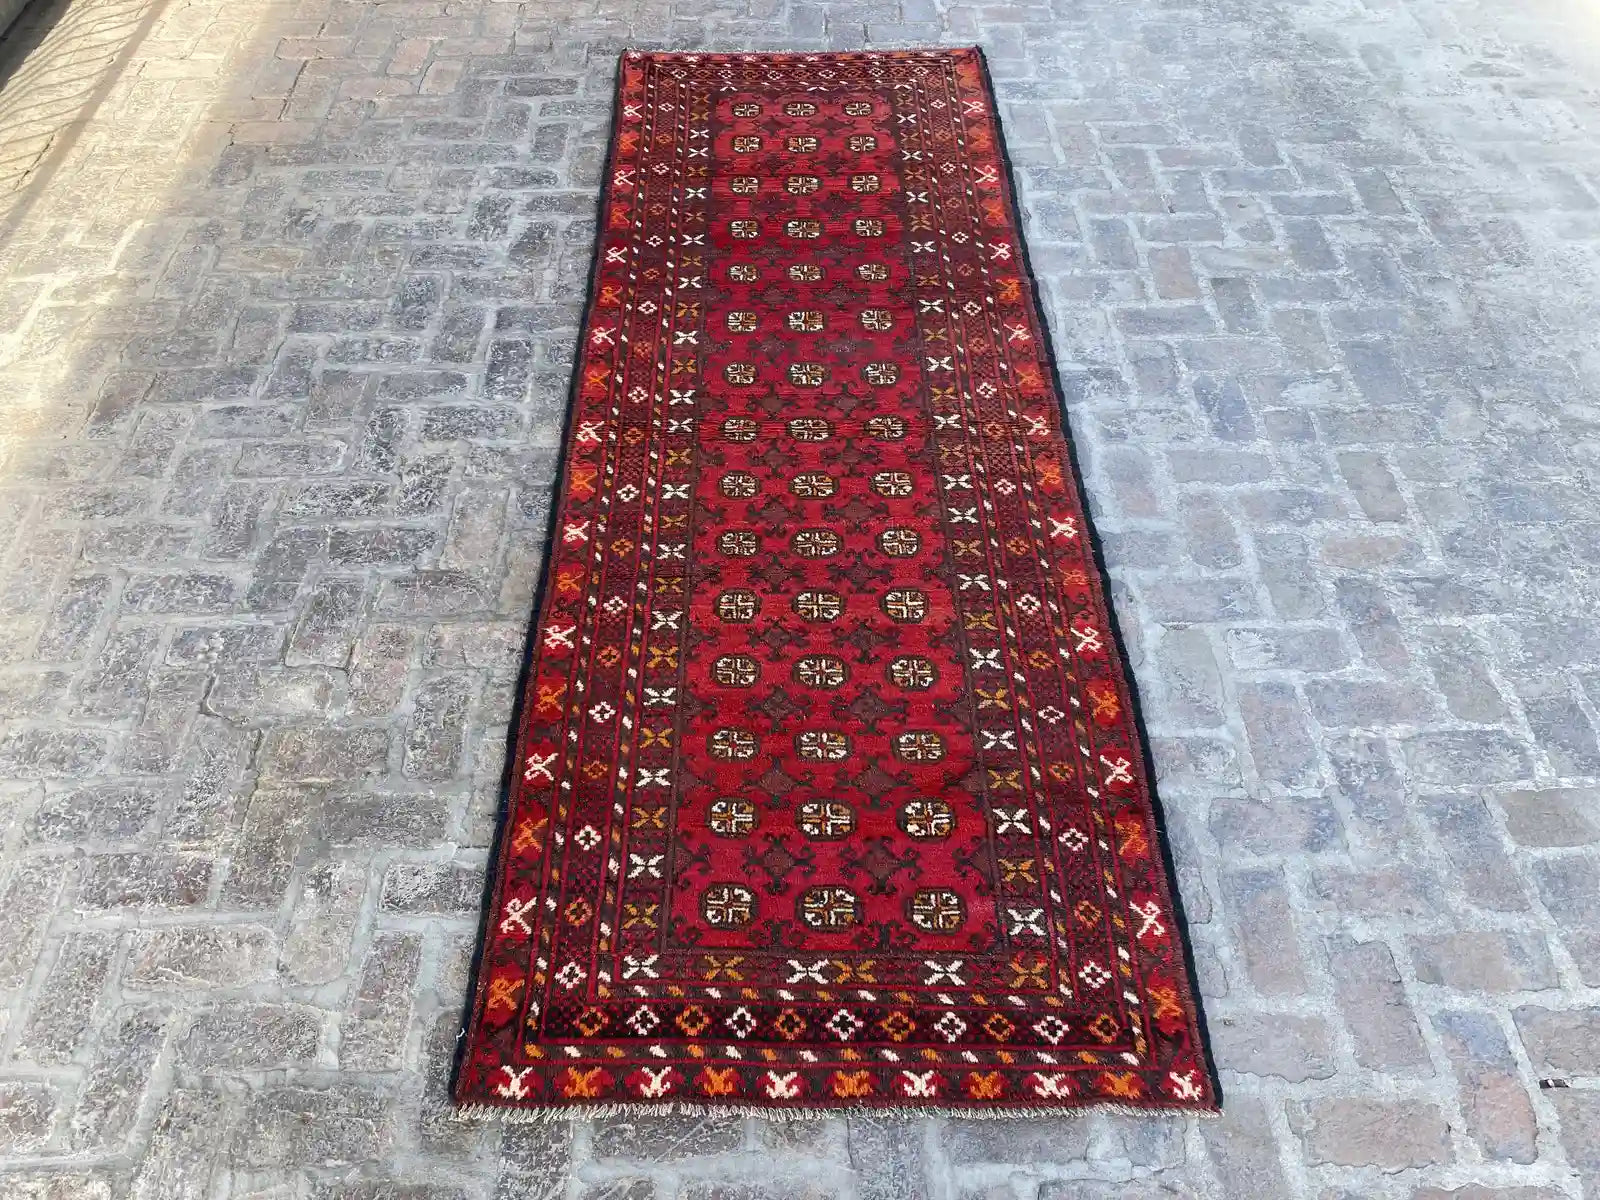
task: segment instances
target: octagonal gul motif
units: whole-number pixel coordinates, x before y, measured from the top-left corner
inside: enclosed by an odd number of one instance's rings
[[[1127,681],[1083,516],[980,60],[973,51],[784,56],[627,54],[557,517],[456,1097],[467,1107],[683,1106],[812,1111],[851,1106],[1032,1111],[1106,1101],[1133,1107],[1209,1107],[1215,1102]]]

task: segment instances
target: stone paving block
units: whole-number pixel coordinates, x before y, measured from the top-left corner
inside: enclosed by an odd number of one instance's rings
[[[271,930],[255,925],[195,925],[146,930],[133,935],[124,977],[132,986],[146,990],[178,990],[190,993],[196,988],[237,987],[264,981],[274,975],[276,942]]]
[[[790,1180],[765,1182],[686,1180],[678,1191],[679,1200],[833,1200],[841,1195],[839,1188],[819,1181]]]
[[[666,1161],[712,1154],[737,1148],[743,1142],[743,1121],[732,1116],[639,1118],[627,1117],[608,1118],[597,1121],[593,1128],[593,1150],[597,1157],[637,1158],[646,1161]]]
[[[1335,1059],[1330,1029],[1323,1019],[1272,1013],[1239,1013],[1212,1020],[1210,1024],[1214,1052],[1234,1070],[1247,1074],[1270,1076],[1294,1082],[1315,1078],[1329,1078],[1335,1073]]]
[[[165,1097],[158,1109],[146,1151],[132,1173],[128,1194],[140,1200],[199,1200],[211,1191],[211,1180],[222,1172],[228,1156],[227,1139],[236,1118],[229,1101],[215,1093],[174,1087]]]
[[[1411,947],[1414,968],[1418,981],[1463,991],[1488,993],[1539,990],[1557,986],[1556,970],[1542,935],[1489,931],[1413,937]]]
[[[58,1101],[56,1090],[44,1082],[4,1081],[0,1083],[0,1151],[20,1156],[43,1149],[51,1137]]]
[[[327,983],[344,975],[352,941],[369,880],[363,865],[341,861],[317,863],[309,867],[302,878],[301,888],[281,950],[279,966],[286,977],[298,984]]]
[[[1370,1070],[1433,1073],[1415,1015],[1407,997],[1390,948],[1382,942],[1359,943],[1348,939],[1335,939],[1328,946],[1329,969],[1349,1033],[1354,1041],[1356,1061]]]
[[[1269,1112],[1261,1098],[1235,1089],[1230,1095],[1221,1115],[1215,1120],[1202,1123],[1201,1129],[1210,1159],[1223,1186],[1225,1196],[1285,1195],[1289,1193]]]
[[[77,1152],[105,1150],[119,1145],[132,1129],[151,1083],[152,1068],[165,1043],[171,1024],[169,1011],[161,1005],[126,1006],[114,1014],[102,1032],[79,1091],[70,1124],[72,1146]]]
[[[1521,1040],[1535,1071],[1544,1074],[1592,1076],[1600,1075],[1600,1008],[1561,1009],[1543,1008],[1531,1005],[1514,1009],[1512,1015]]]
[[[858,1194],[864,1200],[926,1200],[929,1194],[930,1173],[924,1160],[927,1126],[920,1120],[904,1121],[852,1114],[847,1119],[846,1151]],[[952,1162],[980,1160],[1001,1150],[995,1141],[986,1142],[977,1125],[1002,1123],[956,1120],[947,1129],[943,1145]],[[1057,1123],[1029,1121],[1027,1127],[1016,1130],[1023,1152],[1029,1150],[1028,1138],[1037,1139],[1035,1145],[1049,1142],[1049,1131],[1064,1132]],[[1037,1155],[1024,1153],[1019,1156],[1031,1162]]]
[[[391,1103],[384,1095],[365,1087],[346,1085],[332,1089],[317,1089],[301,1086],[274,1087],[252,1098],[241,1132],[238,1148],[241,1163],[249,1168],[346,1166],[381,1157],[392,1146],[394,1131]]]
[[[1496,797],[1510,837],[1520,845],[1536,848],[1576,847],[1600,842],[1600,792],[1595,789],[1549,789],[1511,791]]]
[[[1477,795],[1421,796],[1419,804],[1440,842],[1453,877],[1470,905],[1494,911],[1516,912],[1528,909],[1527,885],[1510,858],[1489,814],[1486,802]]]
[[[1531,1164],[1537,1158],[1537,1120],[1528,1092],[1517,1072],[1515,1062],[1499,1024],[1491,1015],[1462,1012],[1434,1013],[1433,1024],[1456,1072],[1463,1114],[1471,1135],[1488,1158]]]
[[[1591,1196],[1600,1181],[1600,1098],[1593,1090],[1585,1091],[1563,1089],[1550,1092],[1550,1101],[1557,1113],[1560,1126],[1560,1137],[1569,1162],[1577,1171],[1583,1182],[1585,1197]]]
[[[1280,873],[1264,870],[1231,873],[1223,878],[1223,899],[1232,912],[1236,931],[1236,951],[1242,959],[1252,984],[1265,994],[1294,995],[1303,993],[1306,987],[1298,933],[1294,923],[1292,904]]]
[[[1436,1107],[1420,1101],[1396,1101],[1349,1097],[1331,1097],[1310,1102],[1292,1121],[1305,1143],[1308,1163],[1338,1166],[1372,1166],[1391,1172],[1449,1161],[1449,1127],[1443,1113]]]
[[[36,998],[17,1031],[12,1051],[17,1058],[40,1065],[59,1065],[71,1060],[92,1034],[94,1017],[115,955],[115,940],[103,932],[83,932],[68,939],[61,947],[45,979],[38,986]]]
[[[1503,1188],[1474,1184],[1467,1184],[1457,1188],[1423,1187],[1410,1193],[1409,1200],[1559,1200],[1567,1194],[1554,1188],[1540,1187],[1513,1187]]]
[[[1592,986],[1600,985],[1600,860],[1589,856],[1556,858],[1533,863],[1533,876],[1540,895],[1557,925],[1559,939],[1573,958],[1584,981]]]

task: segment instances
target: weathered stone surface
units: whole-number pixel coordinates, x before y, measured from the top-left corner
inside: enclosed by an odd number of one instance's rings
[[[368,881],[364,866],[348,862],[319,863],[306,871],[280,957],[280,967],[288,978],[300,983],[325,983],[343,975]]]
[[[278,731],[268,736],[262,751],[265,774],[271,778],[307,782],[346,782],[359,776],[379,773],[384,767],[388,751],[388,734],[382,729],[346,729],[301,728]]]
[[[130,1195],[137,1200],[201,1200],[211,1192],[211,1180],[222,1170],[229,1157],[228,1142],[237,1116],[226,1097],[218,1093],[176,1088],[165,1097],[159,1109],[146,1151],[131,1176]]]
[[[1211,1162],[1223,1187],[1223,1194],[1231,1196],[1271,1196],[1288,1194],[1287,1182],[1282,1169],[1278,1147],[1268,1112],[1259,1097],[1246,1093],[1230,1096],[1219,1118],[1200,1124]]]
[[[403,1062],[409,1025],[413,1011],[413,991],[421,960],[421,939],[417,935],[387,934],[375,937],[367,956],[356,992],[350,1000],[340,1027],[340,1062],[348,1068],[373,1070],[394,1069]]]
[[[1505,817],[1507,830],[1513,840],[1522,845],[1541,848],[1582,846],[1600,842],[1600,789],[1549,789],[1504,792],[1496,798]]]
[[[420,914],[474,913],[479,906],[483,887],[482,867],[451,863],[424,862],[420,863],[397,863],[384,875],[380,904],[385,912]]]
[[[39,986],[38,995],[18,1033],[13,1052],[19,1058],[43,1065],[59,1065],[70,1060],[91,1035],[93,1019],[115,954],[115,940],[105,933],[87,932],[71,937],[63,944],[48,975]]]
[[[321,1010],[308,1005],[256,1004],[232,1004],[196,1015],[180,1038],[180,1058],[186,1064],[207,1072],[256,1070],[309,1064],[316,1057],[321,1029]]]
[[[1349,1033],[1354,1041],[1357,1062],[1374,1070],[1413,1070],[1431,1074],[1427,1052],[1389,947],[1380,942],[1357,943],[1339,938],[1328,945],[1329,969]]]
[[[377,1092],[350,1085],[331,1090],[320,1090],[304,1087],[282,1087],[264,1091],[253,1099],[242,1128],[238,1150],[243,1162],[250,1167],[334,1167],[360,1163],[384,1155],[391,1147],[394,1135],[391,1102]]]
[[[1462,1110],[1469,1131],[1488,1158],[1531,1164],[1537,1158],[1537,1121],[1528,1092],[1518,1074],[1515,1061],[1496,1019],[1483,1013],[1444,1012],[1433,1015],[1434,1026],[1457,1074]]]
[[[1555,986],[1557,981],[1554,965],[1542,936],[1498,931],[1423,936],[1412,939],[1412,959],[1418,981],[1464,991],[1490,992],[1538,990]]]
[[[1394,1101],[1349,1097],[1332,1097],[1309,1102],[1295,1122],[1306,1147],[1308,1163],[1341,1166],[1373,1166],[1385,1171],[1397,1171],[1447,1161],[1449,1155],[1448,1124],[1439,1109],[1419,1101]]]
[[[1560,939],[1575,961],[1585,982],[1592,986],[1600,986],[1600,862],[1588,857],[1546,859],[1534,863],[1532,869],[1539,893],[1557,925]]]
[[[1592,1090],[1555,1089],[1549,1093],[1550,1102],[1556,1111],[1560,1125],[1560,1137],[1569,1162],[1584,1178],[1586,1191],[1591,1191],[1600,1173],[1600,1096]]]
[[[867,1114],[851,1114],[847,1119],[846,1153],[859,1195],[866,1200],[928,1200],[930,1174],[924,1160],[927,1127],[924,1121],[883,1119]],[[954,1161],[980,1160],[996,1149],[972,1128],[981,1122],[962,1121],[954,1123],[954,1135],[947,1143]],[[1028,1162],[1037,1156],[1025,1155]]]
[[[1242,957],[1253,985],[1265,994],[1298,994],[1304,990],[1305,982],[1298,937],[1289,897],[1280,874],[1265,870],[1234,873],[1223,878],[1223,897],[1233,913],[1238,954]]]
[[[954,1162],[974,1162],[1069,1161],[1086,1154],[1091,1131],[1082,1123],[1069,1119],[1020,1122],[1007,1129],[1006,1122],[958,1119],[952,1121],[946,1133],[945,1147]]]
[[[1553,1009],[1526,1005],[1513,1011],[1517,1031],[1535,1070],[1542,1073],[1587,1076],[1600,1075],[1600,1008]]]
[[[142,989],[191,991],[196,988],[235,987],[263,981],[273,973],[275,942],[272,932],[260,926],[238,925],[230,926],[184,926],[137,932],[130,947],[126,979]]]
[[[1525,881],[1513,864],[1490,817],[1484,801],[1479,796],[1442,795],[1424,797],[1421,805],[1442,845],[1451,870],[1469,904],[1493,911],[1514,912],[1529,908]]]
[[[623,1117],[607,1118],[595,1123],[593,1134],[594,1153],[600,1157],[638,1158],[647,1161],[669,1161],[734,1149],[742,1143],[743,1126],[739,1118],[726,1116],[700,1117],[683,1116],[639,1118]]]
[[[151,1069],[166,1040],[170,1024],[170,1013],[162,1006],[128,1006],[115,1013],[100,1038],[84,1080],[71,1121],[71,1142],[76,1150],[97,1150],[117,1145],[127,1135],[136,1119],[150,1082]]]
[[[47,1083],[27,1081],[0,1081],[0,1152],[19,1156],[41,1149],[49,1139],[57,1105],[57,1094]]]
[[[507,1127],[500,1143],[501,1168],[496,1196],[529,1200],[563,1200],[566,1194],[571,1160],[572,1126],[570,1122],[552,1121],[523,1123]]]
[[[1210,830],[1223,850],[1265,855],[1305,853],[1316,853],[1336,848],[1342,843],[1342,830],[1337,810],[1326,799],[1319,797],[1288,797],[1259,800],[1247,798],[1225,797],[1213,802]]]
[[[755,1182],[737,1182],[702,1180],[689,1181],[680,1192],[684,1200],[833,1200],[843,1194],[837,1185],[818,1180],[793,1179]]]
[[[1335,1070],[1334,1055],[1328,1028],[1324,1020],[1283,1014],[1241,1013],[1211,1020],[1210,1025],[1214,1052],[1234,1070],[1249,1074],[1275,1077],[1295,1082],[1332,1076]]]

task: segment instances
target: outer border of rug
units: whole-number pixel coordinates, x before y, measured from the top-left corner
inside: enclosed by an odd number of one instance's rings
[[[1038,278],[1033,268],[1022,218],[1016,176],[985,51],[981,45],[895,45],[816,53],[931,52],[974,51],[996,132],[995,150],[1005,171],[1008,206],[1020,249],[1020,262],[1038,318],[1079,509],[1084,513],[1092,559],[1105,592],[1109,631],[1127,680],[1130,708],[1144,768],[1153,822],[1184,963],[1183,996],[1194,1015],[1201,1059],[1212,1089],[1215,1108],[1147,1107],[1086,1098],[1063,1104],[980,1108],[902,1104],[852,1104],[791,1108],[745,1104],[710,1104],[684,1101],[510,1105],[455,1103],[456,1120],[519,1123],[633,1115],[748,1116],[777,1121],[827,1119],[861,1112],[890,1118],[945,1117],[992,1120],[1057,1117],[1105,1112],[1170,1119],[1192,1116],[1211,1118],[1219,1115],[1225,1098],[1214,1059],[1204,1008],[1194,990],[1197,975],[1188,920],[1180,889],[1138,690],[1118,617],[1111,601],[1101,538],[1087,506],[1082,470]],[[480,920],[449,1086],[454,1101],[465,1063],[472,1020],[479,1008],[484,982],[480,975],[489,930],[492,904],[506,852],[516,753],[529,679],[537,655],[536,629],[550,579],[550,553],[568,478],[567,445],[577,399],[580,362],[574,362],[558,447],[562,458],[547,519],[544,559],[533,601],[510,722],[495,830],[480,908]],[[611,176],[620,122],[624,59],[631,53],[702,55],[748,55],[786,53],[780,51],[646,50],[624,47],[618,54],[605,161],[597,206],[597,247],[590,260],[578,330],[586,329],[595,299],[595,277],[599,268],[598,240],[608,226]]]

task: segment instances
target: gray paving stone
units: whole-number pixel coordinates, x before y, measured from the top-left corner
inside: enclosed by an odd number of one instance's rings
[[[1559,1118],[1561,1139],[1570,1163],[1580,1174],[1586,1195],[1591,1195],[1600,1177],[1600,1098],[1592,1091],[1561,1090],[1550,1098]]]
[[[1331,1077],[1335,1071],[1332,1041],[1327,1023],[1321,1019],[1273,1013],[1241,1013],[1223,1016],[1210,1022],[1214,1052],[1235,1071],[1299,1082],[1309,1079]]]
[[[1510,837],[1520,845],[1538,848],[1577,847],[1600,842],[1600,794],[1593,789],[1548,788],[1507,792],[1497,797]]]
[[[1411,947],[1414,968],[1418,981],[1463,991],[1488,993],[1536,990],[1556,987],[1558,976],[1542,935],[1499,931],[1483,931],[1413,937]]]
[[[1523,1045],[1536,1071],[1589,1076],[1600,1074],[1600,1008],[1583,1008],[1564,1010],[1528,1006],[1515,1009],[1512,1014]]]
[[[1331,1097],[1310,1102],[1295,1123],[1305,1141],[1309,1163],[1339,1166],[1374,1166],[1389,1172],[1446,1162],[1449,1154],[1449,1127],[1442,1112],[1430,1105],[1415,1101],[1395,1101],[1348,1097]]]
[[[1378,941],[1361,943],[1339,938],[1328,946],[1329,967],[1338,1001],[1355,1048],[1356,1062],[1372,1070],[1433,1073],[1414,1013],[1388,945]]]
[[[1442,1012],[1434,1014],[1433,1023],[1458,1078],[1463,1113],[1469,1132],[1488,1158],[1530,1164],[1537,1158],[1537,1120],[1530,1097],[1518,1075],[1515,1062],[1497,1021],[1492,1015],[1463,1012]]]

